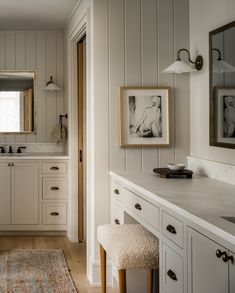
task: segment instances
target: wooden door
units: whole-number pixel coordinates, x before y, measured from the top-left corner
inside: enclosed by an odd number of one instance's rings
[[[85,130],[84,132],[85,126],[84,122],[85,120],[84,110],[85,96],[85,65],[84,67],[85,61],[85,37],[78,43],[77,50],[78,58],[78,62],[77,66],[78,68],[78,148],[79,152],[78,159],[79,157],[78,168],[78,237],[79,241],[84,241],[85,237],[84,228],[85,224],[84,217],[85,213],[84,212],[84,157],[85,143],[84,145]]]
[[[14,166],[12,167],[11,186],[11,196],[12,200],[11,205],[11,224],[38,224],[38,190],[39,186],[38,181],[38,163],[14,163]]]
[[[228,263],[225,263],[222,259],[217,257],[216,252],[218,250],[222,251],[222,252],[227,250],[218,244],[192,229],[189,229],[188,254],[188,274],[189,280],[188,284],[189,288],[188,293],[228,293],[229,288],[228,279]]]
[[[0,225],[6,224],[10,224],[10,185],[11,167],[7,165],[9,164],[7,163],[0,163]]]

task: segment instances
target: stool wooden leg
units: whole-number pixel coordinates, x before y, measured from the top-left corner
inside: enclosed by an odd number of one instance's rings
[[[118,271],[119,283],[119,292],[122,293],[126,293],[126,270],[120,270]]]
[[[106,252],[102,246],[101,244],[100,247],[100,252],[101,268],[101,285],[102,293],[106,293]]]
[[[152,269],[153,270],[149,270],[148,277],[148,291],[149,293],[153,293],[153,278],[154,270]]]

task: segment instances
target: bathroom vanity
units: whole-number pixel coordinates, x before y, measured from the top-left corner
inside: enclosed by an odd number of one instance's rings
[[[7,231],[67,231],[67,213],[68,191],[68,157],[60,154],[29,154],[25,153],[23,154],[6,154],[0,157],[0,183],[1,187],[0,192],[0,231],[3,233]]]
[[[163,179],[153,175],[118,173],[111,172],[111,190],[112,222],[118,224],[128,223],[136,221],[140,223],[159,238],[160,244],[159,252],[160,256],[160,293],[235,293],[235,186],[204,177],[194,175],[193,179]]]

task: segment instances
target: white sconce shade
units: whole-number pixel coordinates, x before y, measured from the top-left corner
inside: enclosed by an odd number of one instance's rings
[[[193,72],[198,71],[190,65],[180,60],[178,60],[176,61],[164,70],[163,73],[173,73],[177,74]]]
[[[235,72],[235,67],[234,67],[225,61],[221,60],[215,60],[217,61],[213,62],[213,72],[216,73],[226,73]]]
[[[49,81],[46,83],[46,88],[45,86],[44,90],[49,91],[58,91],[61,89],[54,83],[53,78],[52,76],[51,76]]]
[[[169,73],[178,74],[185,73],[189,73],[201,70],[203,66],[203,59],[201,55],[198,55],[195,60],[196,61],[192,61],[190,57],[190,53],[189,50],[183,48],[183,49],[178,50],[177,55],[177,60],[163,71],[163,73]],[[183,50],[184,51],[188,54],[188,61],[187,63],[181,60],[180,55],[180,54]],[[191,62],[191,66],[190,64]]]

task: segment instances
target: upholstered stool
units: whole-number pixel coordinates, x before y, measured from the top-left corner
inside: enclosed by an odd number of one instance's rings
[[[126,293],[126,269],[132,269],[143,268],[149,270],[149,293],[153,291],[153,271],[159,267],[159,240],[140,224],[130,224],[120,225],[110,224],[108,225],[103,225],[98,227],[98,233],[97,237],[100,244],[101,270],[101,277],[102,293],[106,293],[106,253],[108,254],[118,270],[119,286],[120,293]]]

